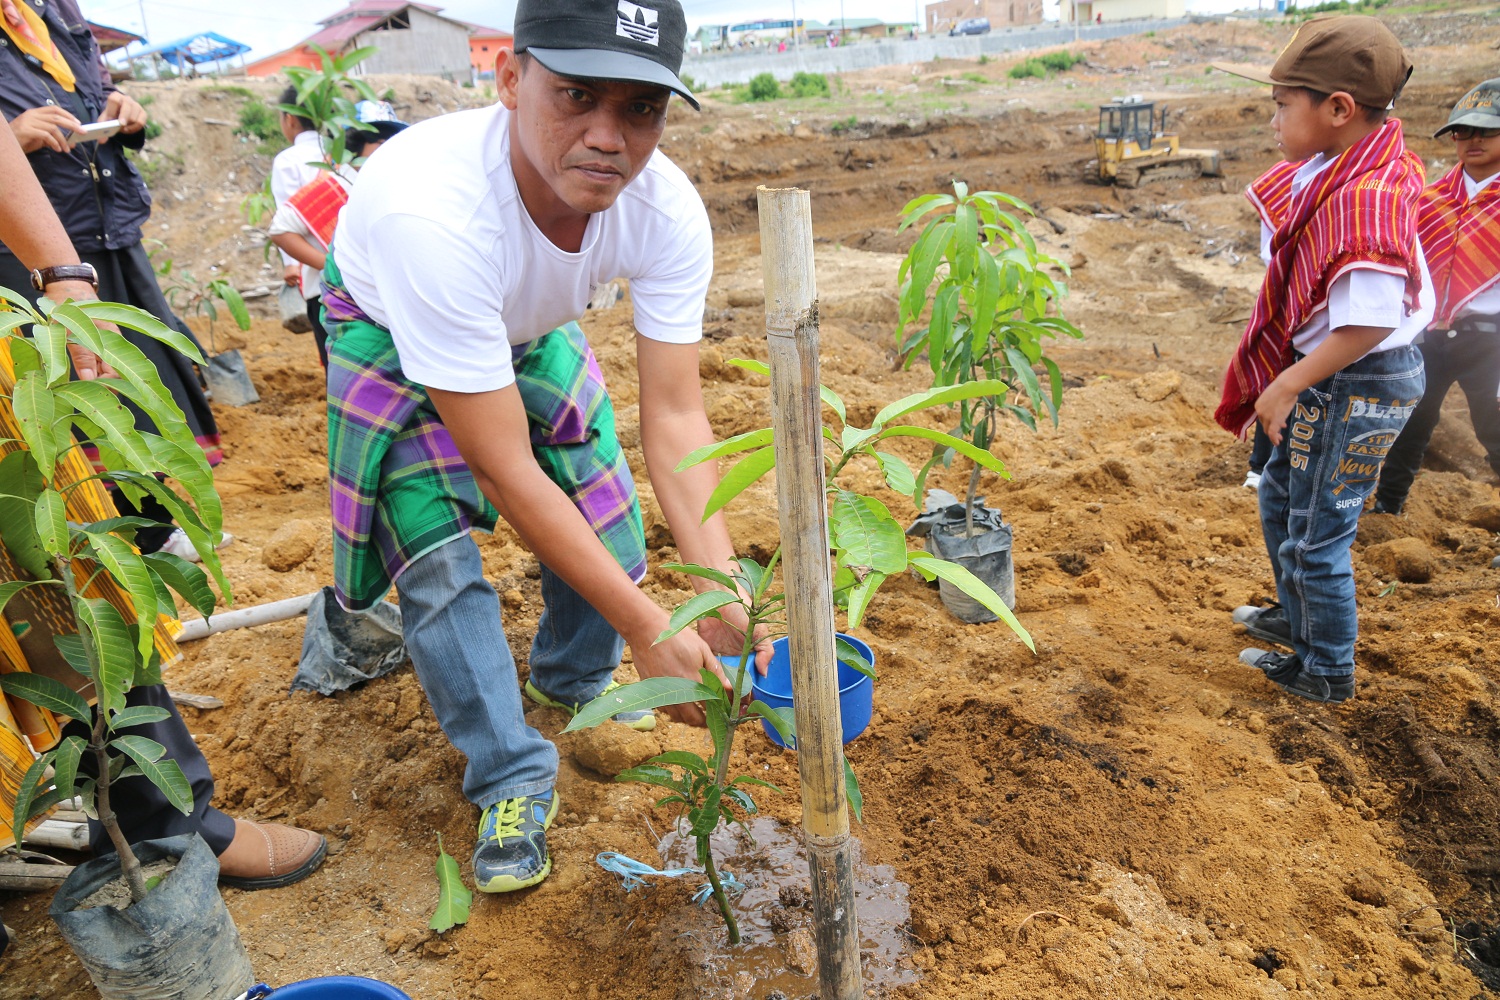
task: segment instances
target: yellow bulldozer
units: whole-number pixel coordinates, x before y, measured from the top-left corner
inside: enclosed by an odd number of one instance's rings
[[[1166,130],[1167,109],[1164,105],[1158,113],[1154,102],[1132,95],[1113,99],[1100,107],[1099,128],[1095,138],[1099,180],[1130,188],[1156,180],[1189,179],[1201,176],[1221,176],[1219,150],[1182,148],[1177,134]]]

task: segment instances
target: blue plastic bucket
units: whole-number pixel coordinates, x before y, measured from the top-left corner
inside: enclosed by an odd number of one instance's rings
[[[870,677],[840,661],[837,672],[843,744],[849,743],[864,731],[871,719],[873,708],[873,683]],[[754,675],[752,683],[754,696],[772,708],[789,707],[793,704],[789,639],[783,638],[773,641],[773,651],[766,676]],[[861,640],[845,634],[838,635],[847,642],[873,667],[875,662],[873,651]],[[774,744],[787,746],[770,724],[762,720],[763,729]]]
[[[349,976],[333,976],[317,978],[289,984],[264,992],[251,991],[249,997],[253,1000],[260,997],[266,997],[272,1000],[356,1000],[411,1000],[408,994],[388,984],[368,978]]]

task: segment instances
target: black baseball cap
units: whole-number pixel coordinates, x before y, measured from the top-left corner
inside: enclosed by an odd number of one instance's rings
[[[687,32],[684,12],[678,0],[645,0],[640,4],[629,0],[519,0],[514,21],[514,52],[527,52],[549,70],[561,76],[646,83],[670,89],[698,110],[700,104],[679,78]]]

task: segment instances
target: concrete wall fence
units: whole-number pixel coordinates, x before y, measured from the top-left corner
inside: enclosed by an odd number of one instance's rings
[[[995,31],[985,35],[956,37],[943,36],[863,42],[831,49],[806,45],[781,53],[764,51],[713,53],[686,57],[682,68],[699,87],[707,89],[730,84],[743,84],[762,72],[769,72],[779,80],[788,80],[798,71],[833,74],[893,65],[915,64],[940,59],[977,59],[981,54],[992,55],[1029,49],[1051,48],[1071,44],[1075,39],[1074,26],[1043,25]],[[1098,40],[1176,27],[1193,21],[1190,17],[1079,25],[1077,36],[1080,40]]]

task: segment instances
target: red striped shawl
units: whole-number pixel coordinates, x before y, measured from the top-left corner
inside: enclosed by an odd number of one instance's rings
[[[1478,192],[1472,201],[1467,197],[1462,165],[1458,165],[1422,192],[1417,209],[1417,227],[1437,295],[1436,323],[1446,326],[1472,300],[1500,280],[1500,182],[1493,182]]]
[[[287,203],[308,228],[325,252],[330,248],[339,213],[349,199],[349,183],[329,171],[321,171],[318,178],[305,185],[289,198]]]
[[[1355,267],[1371,268],[1405,276],[1407,311],[1414,309],[1422,287],[1416,255],[1416,203],[1426,176],[1420,158],[1405,149],[1400,120],[1391,119],[1343,153],[1298,193],[1292,194],[1292,178],[1299,164],[1279,163],[1251,185],[1246,194],[1268,226],[1272,226],[1271,261],[1248,325],[1228,369],[1215,420],[1233,433],[1242,437],[1256,420],[1255,401],[1276,376],[1292,363],[1292,335],[1325,305],[1329,289],[1340,276]]]

